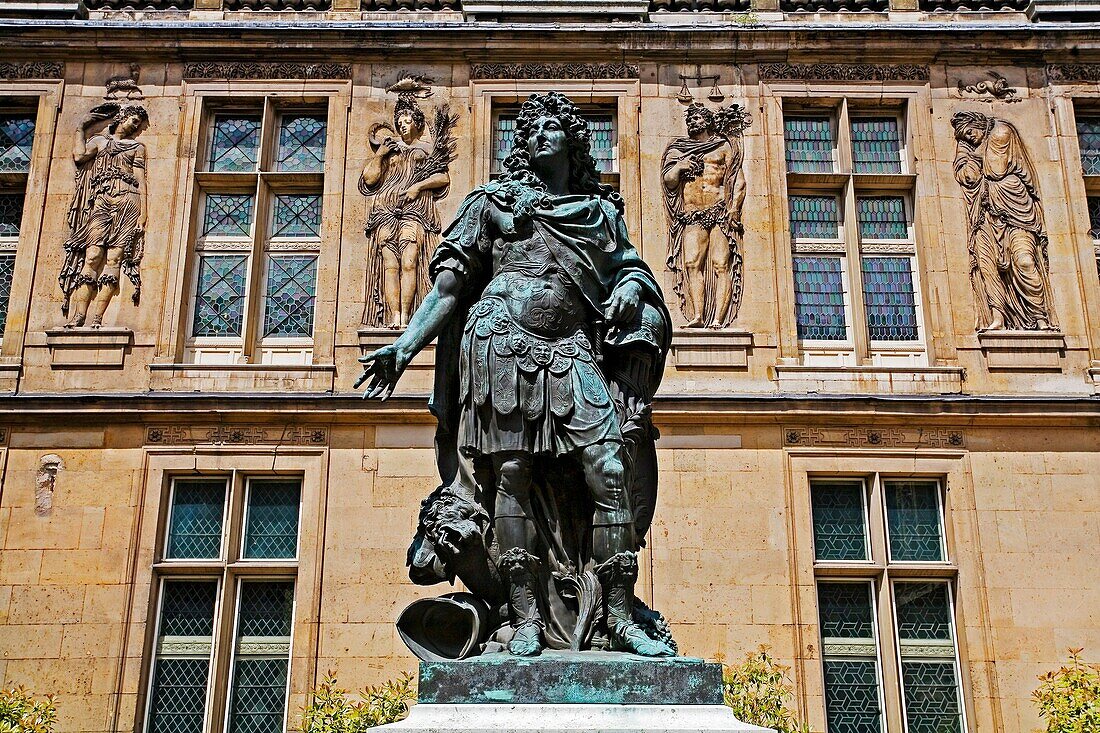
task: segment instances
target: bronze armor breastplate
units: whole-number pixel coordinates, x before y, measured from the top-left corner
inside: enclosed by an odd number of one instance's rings
[[[496,258],[496,275],[485,291],[485,295],[495,295],[505,302],[511,315],[520,326],[534,333],[550,337],[571,336],[585,321],[585,310],[583,301],[577,288],[552,258],[548,248],[536,234],[527,239],[505,243]]]

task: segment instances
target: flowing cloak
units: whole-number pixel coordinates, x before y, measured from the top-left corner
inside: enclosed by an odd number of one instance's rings
[[[1052,328],[1055,324],[1055,313],[1049,302],[1049,282],[1048,239],[1033,166],[1017,131],[1010,124],[997,120],[980,149],[969,154],[960,152],[955,161],[956,178],[962,186],[967,207],[971,241],[984,230],[996,249],[997,267],[1004,273],[1009,273],[1005,278],[1006,293],[1002,293],[1012,307],[1007,317],[1015,320],[1014,314],[1027,315],[1031,323],[1015,323],[1016,327],[1033,328],[1036,316],[1044,318]],[[1014,270],[1008,250],[1008,232],[1015,229],[1032,235],[1037,250],[1034,254],[1037,282],[1026,282]],[[981,303],[979,307],[988,307],[988,303]]]
[[[417,263],[417,298],[413,303],[414,309],[430,287],[428,264],[434,244],[441,230],[436,201],[446,196],[450,186],[423,192],[412,202],[404,202],[403,195],[408,187],[437,171],[425,169],[431,165],[431,148],[422,141],[410,146],[399,140],[399,149],[386,159],[384,172],[377,184],[369,185],[360,178],[359,192],[370,199],[364,233],[373,245],[373,250],[369,256],[367,278],[367,297],[363,320],[365,326],[381,325],[384,309],[382,274],[382,250],[387,244],[377,240],[378,230],[392,227],[395,240],[399,235],[399,226],[405,222],[413,222],[424,232]],[[400,259],[400,242],[395,241],[388,245]]]
[[[724,195],[721,201],[701,212],[685,212],[683,186],[695,177],[687,173],[680,179],[681,184],[673,189],[663,186],[665,208],[670,222],[669,247],[665,265],[674,273],[674,290],[681,308],[686,313],[685,273],[686,269],[683,250],[684,231],[695,215],[705,219],[710,209],[717,209],[718,215],[709,221],[700,221],[705,227],[718,226],[726,238],[730,252],[730,276],[734,279],[727,322],[718,325],[727,325],[740,308],[742,286],[737,234],[730,219],[731,201],[737,176],[742,166],[743,153],[727,136],[715,135],[707,139],[698,141],[688,137],[677,138],[666,148],[662,161],[662,180],[676,164],[685,158],[694,161],[701,175],[704,157],[728,144],[732,156],[723,178]],[[714,286],[708,286],[705,291],[704,302],[701,316],[704,324],[712,323],[715,317]],[[708,258],[704,275],[708,284],[714,276]]]
[[[653,272],[630,243],[624,220],[613,204],[589,195],[550,196],[534,211],[530,222],[547,244],[556,262],[575,284],[593,313],[600,315],[616,286],[633,281],[642,288],[642,302],[632,323],[603,332],[603,371],[620,414],[621,431],[626,445],[637,536],[641,539],[649,527],[656,497],[657,477],[654,443],[656,436],[649,419],[649,404],[659,384],[671,339],[671,319]],[[493,277],[492,240],[500,235],[490,224],[494,209],[509,211],[510,205],[499,182],[474,189],[466,198],[431,259],[430,271],[433,282],[444,269],[460,274],[465,282],[457,310],[439,337],[436,351],[435,384],[430,407],[437,419],[436,450],[442,485],[421,506],[421,527],[409,549],[410,576],[418,583],[429,584],[455,577],[455,568],[444,568],[424,534],[424,518],[432,513],[432,505],[444,491],[479,505],[491,516],[493,481],[485,477],[486,469],[458,451],[460,343],[468,312]],[[570,461],[539,457],[536,464],[535,523],[549,555],[541,565],[549,606],[545,636],[551,648],[568,648],[577,613],[562,597],[555,572],[570,571],[575,578],[590,568],[591,505],[579,466],[564,465]],[[472,589],[479,581],[462,578]]]
[[[146,170],[145,145],[133,139],[120,139],[99,134],[104,146],[91,160],[77,166],[75,190],[68,214],[69,236],[64,244],[65,260],[58,280],[65,297],[63,311],[67,312],[70,294],[79,286],[86,248],[90,245],[108,248],[123,247],[122,270],[134,286],[133,302],[137,304],[140,298],[141,284],[139,267],[143,243],[135,233],[140,212],[140,193],[134,170]]]

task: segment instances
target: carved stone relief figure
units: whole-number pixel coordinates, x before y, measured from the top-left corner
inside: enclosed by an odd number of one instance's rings
[[[1035,172],[1018,131],[1011,123],[979,113],[957,112],[952,119],[957,145],[954,166],[955,178],[962,187],[968,215],[970,272],[978,313],[977,330],[1050,330],[1056,328],[1049,283],[1048,242]]]
[[[147,212],[146,155],[145,146],[135,139],[148,123],[148,113],[140,101],[143,97],[133,78],[109,81],[105,103],[97,106],[85,115],[74,142],[73,157],[76,167],[76,186],[68,216],[70,234],[64,244],[65,260],[58,280],[65,297],[62,311],[69,316],[66,327],[101,326],[104,313],[113,298],[119,292],[121,275],[125,274],[135,288],[131,299],[136,306],[140,302],[141,283],[139,266],[143,255]]]
[[[438,241],[441,228],[436,202],[446,196],[449,188],[449,166],[455,156],[455,141],[452,131],[457,119],[444,104],[435,111],[429,136],[425,136],[427,121],[417,101],[432,95],[422,78],[406,77],[387,90],[398,94],[392,124],[377,121],[369,130],[370,152],[359,182],[359,189],[369,200],[365,232],[370,245],[367,275],[367,289],[363,325],[403,328],[429,289],[428,262]]]
[[[743,236],[742,211],[745,195],[741,133],[752,121],[741,105],[732,104],[713,112],[699,103],[690,103],[684,112],[689,136],[675,139],[664,151],[662,166],[665,205],[670,225],[667,266],[675,275],[675,290],[688,327],[725,328],[737,317],[742,291],[742,258],[740,243]]]

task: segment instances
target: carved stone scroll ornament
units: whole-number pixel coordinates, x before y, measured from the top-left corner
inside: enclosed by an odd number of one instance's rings
[[[134,73],[131,78],[112,79],[108,82],[105,102],[95,107],[84,116],[74,142],[73,157],[76,166],[75,189],[68,215],[69,235],[64,244],[65,260],[58,280],[65,299],[61,310],[69,316],[66,327],[101,327],[104,314],[113,297],[119,293],[121,278],[124,274],[133,286],[132,303],[140,303],[141,283],[139,266],[142,260],[147,216],[146,148],[136,137],[148,124],[148,114],[141,102],[143,98]]]
[[[740,105],[732,104],[713,111],[698,103],[691,103],[685,111],[688,136],[677,138],[668,145],[661,160],[665,207],[670,226],[667,265],[675,279],[675,292],[688,327],[725,328],[735,319],[739,310],[743,288],[741,241],[743,237],[742,209],[745,196],[742,132],[751,122],[751,118]]]
[[[990,79],[986,79],[970,84],[965,84],[960,80],[957,87],[961,93],[986,96],[987,95],[1005,102],[1017,102],[1020,98],[1016,88],[1009,86],[1007,78],[995,72],[989,72]]]
[[[567,63],[551,64],[529,63],[474,63],[471,68],[471,78],[477,80],[522,79],[596,79],[600,80],[619,79],[639,79],[639,68],[636,64],[616,63]]]
[[[954,162],[954,174],[963,191],[968,214],[970,275],[977,306],[977,330],[1054,330],[1056,325],[1049,284],[1048,241],[1035,171],[1019,133],[1012,123],[976,112],[957,112],[952,118],[957,147]]]
[[[455,157],[456,141],[452,132],[457,119],[445,104],[435,110],[429,134],[425,135],[428,123],[417,101],[432,95],[425,78],[405,77],[387,90],[398,95],[391,124],[387,121],[375,122],[369,129],[370,152],[359,182],[359,191],[369,198],[365,234],[369,243],[365,307],[362,322],[364,326],[401,328],[407,325],[414,311],[430,288],[428,265],[442,230],[436,203],[447,195],[450,183],[449,166]]]
[[[926,81],[930,78],[928,65],[908,64],[893,65],[887,64],[836,64],[828,63],[806,64],[767,63],[760,65],[760,79],[767,81]]]

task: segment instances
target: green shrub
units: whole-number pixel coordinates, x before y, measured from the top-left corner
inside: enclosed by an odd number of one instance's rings
[[[1069,650],[1070,660],[1057,671],[1038,676],[1041,683],[1031,696],[1038,707],[1040,716],[1046,719],[1046,733],[1097,733],[1100,729],[1100,665],[1084,663],[1080,660],[1081,648]]]
[[[788,702],[794,695],[794,689],[789,677],[789,668],[776,662],[765,645],[756,652],[748,654],[744,662],[737,666],[723,665],[724,702],[742,722],[771,728],[781,733],[810,733],[807,725],[798,721],[796,714],[787,707]]]
[[[357,699],[353,699],[345,689],[339,688],[334,671],[328,671],[322,682],[310,695],[310,702],[303,708],[301,730],[305,733],[358,733],[368,728],[398,721],[408,715],[410,705],[415,703],[416,695],[411,675],[406,673],[396,680],[390,680],[376,687],[369,687],[359,693]]]
[[[43,698],[36,698],[21,686],[0,690],[0,733],[52,733],[57,717],[57,713],[53,696],[48,695]]]

